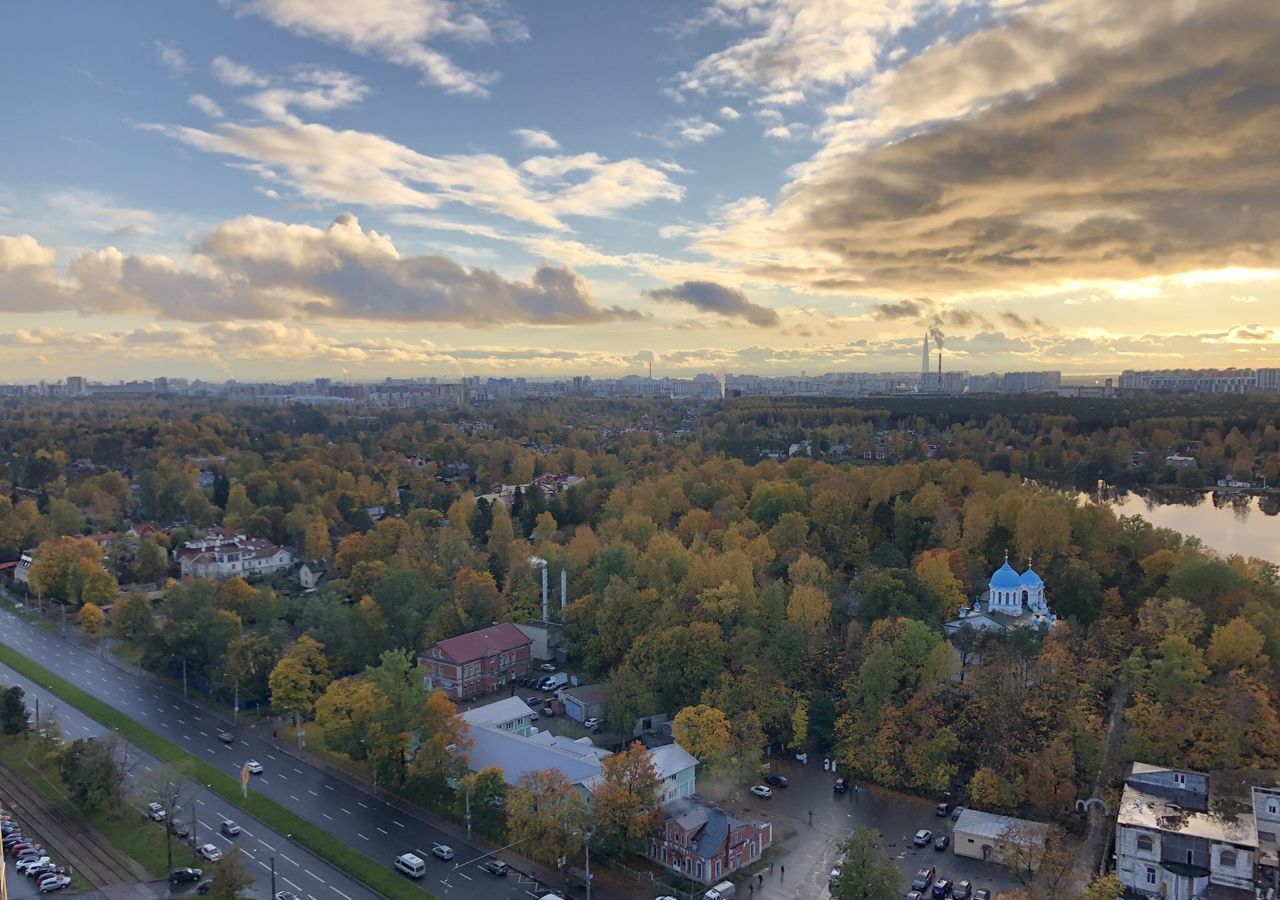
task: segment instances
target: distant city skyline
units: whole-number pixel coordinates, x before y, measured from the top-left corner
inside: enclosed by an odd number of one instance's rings
[[[1126,368],[1280,367],[1280,127],[1272,91],[1280,79],[1280,5],[1264,0],[1127,3],[1116,0],[657,0],[641,4],[298,0],[196,0],[181,4],[47,0],[13,6],[0,33],[0,77],[9,85],[0,158],[0,382],[58,381],[69,369],[102,381],[160,377],[265,379],[481,376],[670,375],[920,371],[922,335],[944,350],[944,372],[1060,371],[1073,378],[1117,376]]]

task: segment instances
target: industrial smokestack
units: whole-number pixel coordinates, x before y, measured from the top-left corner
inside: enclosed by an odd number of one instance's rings
[[[942,357],[943,355],[941,350],[939,350],[938,355],[938,375],[940,381],[942,374]]]
[[[541,568],[541,595],[543,622],[549,621],[548,600],[548,577],[545,563]]]
[[[563,612],[567,605],[567,570],[562,568],[560,582],[560,607],[562,611],[562,620],[563,618]]]

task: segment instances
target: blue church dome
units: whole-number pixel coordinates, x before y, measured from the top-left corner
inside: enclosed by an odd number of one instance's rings
[[[990,578],[990,588],[997,589],[1017,590],[1023,586],[1022,580],[1016,571],[1009,564],[1007,560]]]
[[[1043,581],[1033,569],[1029,567],[1021,576],[1021,581],[1024,586],[1031,587],[1043,587]]]

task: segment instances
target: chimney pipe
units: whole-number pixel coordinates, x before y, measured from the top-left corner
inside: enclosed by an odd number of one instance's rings
[[[548,600],[548,577],[545,563],[541,568],[541,593],[543,622],[549,621]]]
[[[938,372],[939,378],[941,378],[942,372],[942,352],[941,349],[938,353]]]
[[[560,583],[560,607],[563,612],[567,605],[567,570],[562,569]]]

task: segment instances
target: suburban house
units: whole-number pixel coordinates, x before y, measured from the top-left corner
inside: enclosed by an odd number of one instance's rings
[[[182,577],[212,580],[221,580],[234,577],[248,578],[257,575],[265,575],[288,570],[293,566],[295,559],[293,552],[287,548],[280,547],[263,538],[251,538],[225,529],[213,528],[203,537],[185,542],[176,555]]]
[[[332,567],[327,559],[306,561],[299,569],[298,576],[299,585],[305,590],[311,590],[317,587],[324,581],[332,577]]]
[[[531,670],[531,639],[512,623],[503,623],[437,642],[426,647],[419,656],[419,666],[425,673],[425,681],[428,688],[439,688],[455,700],[465,700],[490,692],[528,674]]]
[[[22,551],[16,568],[13,574],[13,579],[15,583],[21,584],[25,585],[29,583],[29,574],[35,552],[34,548]]]
[[[1016,868],[1036,868],[1043,853],[1049,825],[1038,822],[969,809],[964,809],[956,820],[953,830],[953,852],[957,855],[991,862]]]
[[[559,692],[559,696],[564,706],[565,715],[572,720],[581,723],[590,718],[601,716],[605,697],[605,686],[597,684],[566,687]]]
[[[990,576],[987,590],[973,604],[960,607],[958,618],[945,624],[944,628],[949,637],[962,628],[971,628],[981,631],[1003,633],[1015,628],[1026,627],[1042,630],[1050,629],[1056,621],[1056,616],[1050,611],[1045,593],[1045,584],[1029,563],[1024,573],[1019,573],[1010,565],[1006,554],[1005,563]]]
[[[1275,896],[1280,896],[1280,855],[1277,844],[1280,837],[1280,778],[1267,787],[1252,787],[1252,800],[1258,838],[1258,887],[1269,886]]]
[[[772,825],[767,822],[759,823],[743,820],[722,809],[690,797],[685,797],[666,804],[663,809],[664,819],[660,831],[651,842],[647,855],[656,862],[685,877],[703,884],[712,884],[757,860],[772,843]]]
[[[528,737],[532,734],[535,713],[524,701],[517,697],[510,697],[500,701],[464,711],[459,715],[472,728],[484,726],[515,734],[521,737]]]
[[[1223,795],[1213,794],[1223,808],[1239,806],[1230,812],[1211,808],[1211,779],[1207,774],[1135,762],[1130,766],[1117,815],[1115,843],[1116,873],[1127,890],[1138,895],[1183,900],[1206,898],[1213,900],[1252,900],[1255,896],[1255,870],[1259,855],[1259,833],[1255,817],[1258,800],[1268,810],[1267,794],[1280,796],[1265,790],[1238,804],[1228,802],[1235,790],[1223,782]],[[1271,827],[1273,848],[1275,821],[1280,820],[1280,798],[1276,801]]]

